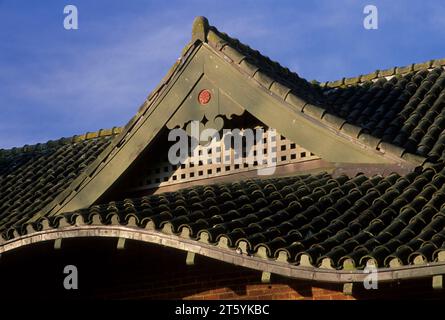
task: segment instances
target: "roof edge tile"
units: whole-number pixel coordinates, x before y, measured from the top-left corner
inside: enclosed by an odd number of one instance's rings
[[[427,70],[432,68],[439,67],[445,67],[445,58],[441,59],[435,59],[422,62],[418,63],[413,63],[405,66],[401,66],[393,67],[383,70],[376,70],[372,72],[366,74],[353,77],[339,79],[330,81],[320,84],[321,87],[325,86],[331,88],[361,84],[367,81],[370,81],[385,77],[404,74],[415,71]]]
[[[40,151],[44,150],[51,147],[63,145],[71,143],[75,143],[109,136],[113,136],[118,134],[122,131],[122,127],[114,127],[110,129],[101,129],[97,131],[89,132],[82,134],[69,137],[64,137],[54,140],[49,140],[43,143],[39,143],[31,145],[25,145],[21,147],[15,147],[8,149],[0,149],[0,159],[10,156],[29,152]]]

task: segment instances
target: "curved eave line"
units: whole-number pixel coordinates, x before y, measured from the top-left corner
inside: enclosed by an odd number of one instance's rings
[[[0,245],[0,254],[32,244],[59,239],[91,237],[116,238],[122,238],[169,247],[184,251],[191,252],[228,263],[252,269],[276,274],[297,279],[336,283],[342,283],[363,282],[369,274],[359,270],[345,270],[325,269],[307,266],[297,266],[282,262],[239,254],[234,250],[230,250],[173,235],[161,233],[157,231],[119,226],[94,226],[88,225],[46,230],[25,235],[6,242]],[[445,274],[445,262],[435,262],[422,265],[412,265],[395,268],[378,268],[377,273],[378,281],[386,282],[404,279],[415,279],[425,277],[429,277],[440,274]]]

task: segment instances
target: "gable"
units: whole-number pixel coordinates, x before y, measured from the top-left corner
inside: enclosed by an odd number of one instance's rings
[[[307,115],[318,108],[308,102],[317,103],[319,96],[311,85],[303,79],[296,77],[291,89],[284,85],[290,82],[289,77],[281,82],[270,77],[274,65],[256,54],[258,62],[265,72],[258,67],[252,68],[252,64],[243,63],[237,64],[238,60],[244,60],[239,52],[226,43],[215,29],[209,29],[206,20],[196,19],[194,27],[194,41],[186,47],[182,56],[159,86],[143,105],[138,113],[129,123],[108,149],[89,167],[85,175],[76,179],[71,187],[71,193],[58,197],[41,212],[55,214],[89,206],[102,196],[146,149],[150,147],[162,128],[184,127],[191,120],[201,120],[204,113],[208,121],[221,127],[222,120],[246,111],[269,127],[275,129],[282,135],[325,160],[334,163],[384,164],[399,163],[403,166],[410,166],[409,162],[369,147],[375,142],[373,138],[365,134],[358,139],[354,139]],[[218,99],[204,107],[197,104],[197,96],[203,88],[211,91]],[[263,88],[266,82],[270,91]],[[277,79],[285,79],[280,75]]]
[[[171,131],[166,128],[161,132],[150,148],[143,152],[127,171],[96,203],[100,203],[154,193],[166,192],[201,184],[212,184],[220,182],[231,182],[244,179],[267,178],[270,173],[277,177],[291,174],[295,172],[299,173],[325,170],[329,168],[329,164],[316,155],[276,132],[270,131],[258,120],[247,112],[239,116],[234,116],[231,120],[225,119],[224,132],[209,143],[196,144],[196,149],[192,145],[191,137],[186,137],[187,149],[190,153],[182,162],[177,163],[169,159],[169,150],[173,150],[180,141],[169,141],[168,136]],[[254,137],[255,141],[249,146],[245,137]],[[198,130],[198,134],[205,131]],[[236,147],[241,146],[241,151]]]

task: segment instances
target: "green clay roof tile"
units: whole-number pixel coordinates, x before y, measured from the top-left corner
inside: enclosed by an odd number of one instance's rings
[[[394,173],[384,177],[377,175],[370,178],[360,175],[350,178],[346,176],[334,177],[326,173],[259,180],[248,180],[231,183],[192,187],[177,191],[96,205],[89,208],[52,217],[44,217],[30,225],[14,225],[2,230],[3,239],[11,239],[15,236],[41,230],[46,225],[52,228],[81,224],[104,225],[112,224],[152,229],[184,236],[191,239],[205,241],[233,251],[242,246],[250,254],[276,260],[283,252],[289,263],[300,263],[303,256],[309,259],[314,266],[321,267],[325,258],[329,258],[329,263],[335,268],[342,269],[347,258],[357,268],[363,268],[370,259],[380,267],[390,267],[390,261],[397,258],[402,264],[425,263],[433,262],[440,250],[445,250],[443,230],[445,226],[445,189],[443,185],[445,178],[445,169],[443,164],[421,169],[403,176]]]

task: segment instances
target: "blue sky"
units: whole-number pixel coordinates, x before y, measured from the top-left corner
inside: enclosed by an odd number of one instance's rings
[[[353,76],[385,68],[445,57],[445,5],[444,1],[386,0],[377,1],[343,0],[286,1],[282,0],[237,0],[213,1],[209,0],[155,1],[132,0],[126,1],[102,0],[95,1],[71,0],[28,1],[20,0],[0,0],[0,149],[40,142],[125,124],[179,56],[182,48],[190,39],[192,22],[195,16],[205,15],[212,24],[308,79],[333,80],[346,76]],[[79,29],[68,31],[63,28],[63,7],[69,4],[77,5],[79,13]],[[379,11],[379,30],[367,30],[363,28],[363,8],[368,4],[376,5]]]

